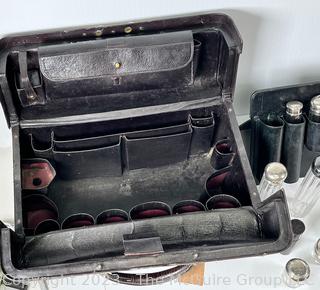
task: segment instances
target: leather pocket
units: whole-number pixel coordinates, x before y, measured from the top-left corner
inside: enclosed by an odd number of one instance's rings
[[[60,151],[54,148],[53,153],[53,158],[55,162],[59,176],[64,179],[71,179],[95,177],[110,176],[122,176],[122,168],[120,144],[121,137],[118,137],[117,143],[109,146],[93,149],[73,151]]]
[[[306,131],[305,144],[308,149],[313,152],[320,152],[320,122],[315,122],[311,120],[307,116],[307,126]]]
[[[253,128],[254,131],[251,139],[252,145],[251,143],[251,148],[253,149],[251,162],[253,170],[258,180],[260,180],[264,171],[266,165],[271,162],[280,162],[281,156],[282,142],[283,138],[284,124],[283,120],[279,116],[273,115],[269,115],[265,117],[257,117],[254,119]]]
[[[209,152],[210,148],[211,148],[215,125],[213,116],[209,116],[211,117],[198,118],[190,117],[191,124],[193,133],[192,132],[192,137],[190,149],[190,155],[193,155],[201,153],[205,153]]]
[[[288,123],[284,118],[284,130],[282,146],[281,158],[281,162],[287,169],[288,174],[285,183],[293,183],[299,180],[300,174],[302,154],[304,145],[304,139],[305,127],[306,123],[304,118],[300,123]]]
[[[125,153],[126,167],[130,170],[142,168],[153,168],[183,161],[188,158],[192,132],[191,128],[189,126],[183,132],[171,134],[168,133],[168,128],[136,132],[125,135]],[[172,127],[172,130],[176,130],[176,127]]]
[[[106,135],[95,137],[77,139],[65,140],[59,140],[53,139],[53,143],[55,150],[60,151],[71,151],[84,150],[97,149],[103,147],[107,147],[115,144],[119,142],[119,138],[120,136],[119,134],[116,134],[112,135]]]
[[[39,48],[38,53],[40,70],[47,96],[54,98],[93,96],[115,92],[117,93],[145,89],[169,88],[185,86],[192,84],[194,75],[194,43],[192,31],[182,31],[150,35],[130,36],[82,42],[45,46]],[[200,46],[196,41],[196,48],[198,53]],[[69,88],[71,83],[73,88],[71,93]]]

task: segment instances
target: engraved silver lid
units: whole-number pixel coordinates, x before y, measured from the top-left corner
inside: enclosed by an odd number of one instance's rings
[[[269,181],[273,183],[280,183],[284,181],[286,179],[287,175],[287,171],[286,167],[282,164],[278,162],[272,162],[266,165],[264,173],[265,173],[265,178]]]
[[[293,117],[297,117],[301,116],[303,107],[303,103],[299,101],[291,101],[287,103],[286,104],[286,114],[287,114]]]
[[[311,99],[310,106],[310,113],[314,114],[312,115],[320,116],[320,95],[318,95],[316,96]]]
[[[308,264],[303,260],[298,258],[294,258],[290,260],[289,260],[286,265],[286,271],[290,279],[296,282],[302,282],[308,279],[310,275],[310,268]]]

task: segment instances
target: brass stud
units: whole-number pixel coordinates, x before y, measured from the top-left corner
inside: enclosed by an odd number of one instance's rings
[[[121,63],[119,62],[115,62],[114,65],[116,69],[119,69],[121,67]]]
[[[35,95],[31,94],[33,95],[29,95],[26,97],[30,100],[34,100],[35,99]]]
[[[124,28],[124,32],[127,33],[131,33],[132,31],[132,27],[128,26]]]

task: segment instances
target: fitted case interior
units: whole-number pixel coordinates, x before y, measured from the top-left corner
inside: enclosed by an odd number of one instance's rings
[[[99,263],[99,271],[121,270],[136,267],[186,263],[276,252],[287,247],[292,239],[288,213],[282,191],[261,204],[247,159],[232,105],[232,101],[238,57],[241,50],[241,40],[231,20],[224,15],[213,14],[170,20],[164,23],[156,21],[133,27],[133,33],[114,35],[115,27],[97,39],[78,30],[63,42],[58,37],[47,36],[39,43],[26,37],[30,42],[14,37],[9,51],[0,59],[5,73],[2,79],[2,100],[8,121],[12,127],[15,164],[15,233],[3,228],[1,232],[1,244],[16,245],[2,250],[2,264],[10,275],[30,277],[35,275],[52,276],[65,271],[72,273],[90,272]],[[25,231],[24,198],[35,193],[45,195],[56,204],[60,224],[71,215],[86,213],[96,218],[101,212],[111,209],[119,209],[128,213],[137,205],[148,202],[163,202],[171,209],[179,202],[187,200],[197,201],[205,205],[208,199],[218,194],[230,195],[238,200],[242,206],[235,208],[224,208],[135,220],[77,228],[61,229],[39,235]],[[21,164],[33,158],[49,160],[57,174],[46,190],[21,190]],[[135,253],[127,244],[134,239]],[[223,182],[215,183],[217,176],[223,176]],[[135,33],[135,27],[145,28]]]

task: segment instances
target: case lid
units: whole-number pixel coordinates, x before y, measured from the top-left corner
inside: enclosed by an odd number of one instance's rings
[[[102,26],[35,34],[9,36],[0,40],[0,98],[9,126],[19,124],[23,127],[41,126],[71,121],[78,122],[85,121],[89,114],[97,114],[102,117],[111,112],[122,112],[125,116],[131,110],[142,108],[147,115],[149,108],[164,108],[174,104],[175,109],[193,104],[204,104],[222,97],[232,99],[234,88],[239,54],[241,53],[242,43],[240,36],[233,22],[228,16],[221,14],[202,15],[124,24]]]

